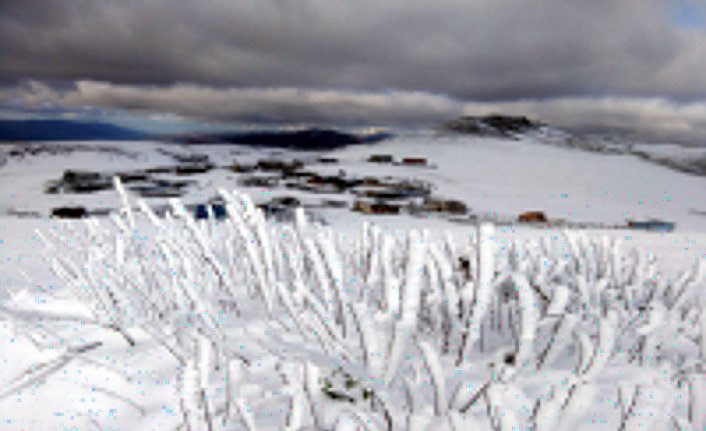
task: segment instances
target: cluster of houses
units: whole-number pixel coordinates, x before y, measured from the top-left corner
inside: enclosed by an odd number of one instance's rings
[[[597,227],[602,228],[625,229],[641,230],[655,232],[673,232],[676,226],[675,223],[658,219],[651,219],[639,221],[635,220],[627,220],[625,225],[621,225],[607,226],[602,224],[588,223],[569,223],[565,220],[561,219],[557,219],[553,220],[548,218],[544,212],[540,211],[528,211],[519,215],[517,221],[520,223],[528,223],[552,225],[560,225],[578,227]]]
[[[250,165],[234,164],[231,171],[239,174],[238,183],[244,187],[274,188],[279,187],[316,194],[333,194],[348,195],[352,197],[353,202],[350,206],[343,201],[335,201],[335,207],[347,207],[356,212],[381,215],[407,213],[420,216],[432,213],[438,214],[461,215],[468,213],[468,209],[464,202],[433,197],[431,184],[422,180],[387,177],[365,176],[349,176],[343,169],[334,174],[325,174],[307,170],[303,162],[296,160],[261,160]],[[374,154],[367,158],[368,163],[414,166],[431,166],[426,159],[410,157],[399,160],[388,154]],[[270,202],[265,213],[272,214],[282,212],[279,203]],[[317,164],[334,165],[338,163],[338,159],[323,157],[315,160]]]
[[[157,166],[151,168],[117,172],[102,172],[71,170],[66,170],[59,179],[50,181],[45,186],[45,194],[89,194],[113,189],[113,177],[119,177],[124,184],[134,193],[142,197],[151,198],[162,198],[181,197],[186,193],[188,186],[193,185],[194,181],[186,179],[178,179],[174,177],[186,177],[206,173],[215,168],[207,156],[199,155],[181,155],[161,150],[167,155],[175,159],[176,164],[168,166]]]
[[[439,198],[427,197],[422,200],[418,203],[411,202],[406,204],[388,202],[377,200],[355,200],[352,210],[358,212],[368,214],[384,215],[385,214],[399,214],[403,212],[418,216],[425,216],[432,214],[464,215],[468,214],[468,209],[465,203],[457,200],[447,200]]]
[[[433,167],[426,158],[420,157],[405,157],[397,161],[392,155],[388,154],[374,154],[369,156],[367,160],[369,163],[384,164],[398,165],[405,166],[428,167]]]
[[[441,198],[432,194],[432,184],[415,179],[367,176],[359,177],[349,176],[342,169],[335,174],[325,174],[306,169],[307,164],[300,160],[261,159],[251,164],[234,163],[228,168],[238,175],[237,182],[242,187],[253,187],[270,189],[283,188],[317,194],[349,195],[348,199],[322,199],[320,207],[345,208],[364,214],[381,215],[409,214],[417,217],[440,216],[475,220],[467,205],[459,200]],[[112,177],[118,175],[130,190],[141,196],[149,198],[181,197],[194,181],[174,178],[205,173],[216,167],[205,156],[169,154],[177,161],[176,165],[124,172],[105,173],[66,170],[60,179],[47,183],[45,192],[49,194],[83,194],[99,192],[113,188]],[[280,196],[259,205],[268,217],[284,221],[292,218],[296,208],[302,205],[299,199],[291,196]],[[373,154],[366,159],[367,163],[423,167],[432,167],[426,158],[408,157],[397,160],[391,154]],[[223,219],[228,216],[223,202],[209,201],[208,203],[191,205],[196,219]],[[628,220],[625,225],[611,227],[663,232],[671,232],[676,227],[674,223],[656,219],[642,221]],[[569,225],[565,220],[550,219],[543,211],[534,210],[521,213],[515,218],[516,223],[543,225]],[[54,208],[51,215],[58,218],[82,218],[93,214],[82,206]],[[323,165],[337,165],[339,160],[331,157],[320,157],[313,162]]]

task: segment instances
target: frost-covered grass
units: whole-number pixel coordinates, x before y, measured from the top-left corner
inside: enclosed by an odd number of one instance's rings
[[[179,201],[172,201],[172,212],[159,219],[144,202],[133,203],[123,192],[124,210],[107,221],[90,220],[81,226],[67,225],[65,232],[43,232],[50,264],[90,314],[41,316],[3,307],[0,312],[18,322],[24,322],[22,333],[31,337],[38,330],[32,319],[77,320],[120,336],[127,345],[156,342],[179,364],[176,376],[182,430],[266,429],[367,430],[485,430],[664,429],[703,430],[706,425],[706,298],[703,268],[697,264],[673,280],[662,277],[656,260],[615,240],[566,230],[559,241],[525,241],[498,248],[493,225],[482,224],[470,239],[437,232],[411,231],[401,237],[366,223],[357,238],[345,237],[328,227],[312,224],[301,210],[294,225],[270,225],[246,195],[222,190],[230,217],[222,222],[195,220]],[[79,355],[102,348],[99,342],[91,341],[51,352],[6,387],[1,396],[45,378]]]

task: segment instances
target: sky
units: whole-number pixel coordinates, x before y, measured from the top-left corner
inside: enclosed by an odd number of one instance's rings
[[[675,0],[673,6],[673,11],[675,23],[680,27],[685,28],[703,28],[706,24],[706,3],[700,0]]]
[[[463,115],[495,113],[522,114],[564,128],[589,131],[614,131],[645,139],[706,143],[706,5],[703,0],[427,0],[195,0],[0,0],[0,116],[13,118],[39,116],[99,117],[147,125],[160,122],[169,127],[181,124],[293,124],[425,127]]]

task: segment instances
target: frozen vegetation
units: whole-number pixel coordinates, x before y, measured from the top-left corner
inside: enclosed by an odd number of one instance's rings
[[[706,300],[704,265],[686,265],[680,277],[664,277],[654,256],[623,245],[613,237],[566,230],[550,238],[517,240],[500,247],[493,224],[481,224],[470,237],[418,230],[395,234],[368,223],[354,236],[314,223],[299,209],[295,224],[270,224],[245,194],[221,190],[230,217],[222,221],[195,220],[179,200],[171,200],[171,211],[158,218],[146,203],[122,193],[123,209],[108,219],[93,219],[40,231],[48,263],[72,293],[67,299],[83,305],[43,309],[17,295],[0,307],[0,316],[35,347],[30,366],[3,383],[1,398],[15,397],[21,391],[38,387],[76,361],[117,374],[100,360],[109,344],[121,343],[140,360],[146,346],[157,346],[166,364],[162,378],[174,383],[162,395],[172,399],[169,419],[150,429],[223,430],[513,430],[703,430],[706,425]],[[160,401],[111,391],[107,398],[117,400],[132,420],[126,428],[101,410],[76,411],[87,419],[80,429],[139,429],[140,418],[161,415]],[[64,343],[65,332],[78,325],[85,335]]]

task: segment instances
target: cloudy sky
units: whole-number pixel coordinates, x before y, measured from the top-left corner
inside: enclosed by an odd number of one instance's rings
[[[656,139],[706,141],[706,2],[699,0],[237,0],[0,0],[0,110],[3,116],[54,115],[100,115],[231,123],[301,123],[363,125],[428,125],[460,115],[496,112],[524,114],[561,126],[587,130],[616,130]]]

